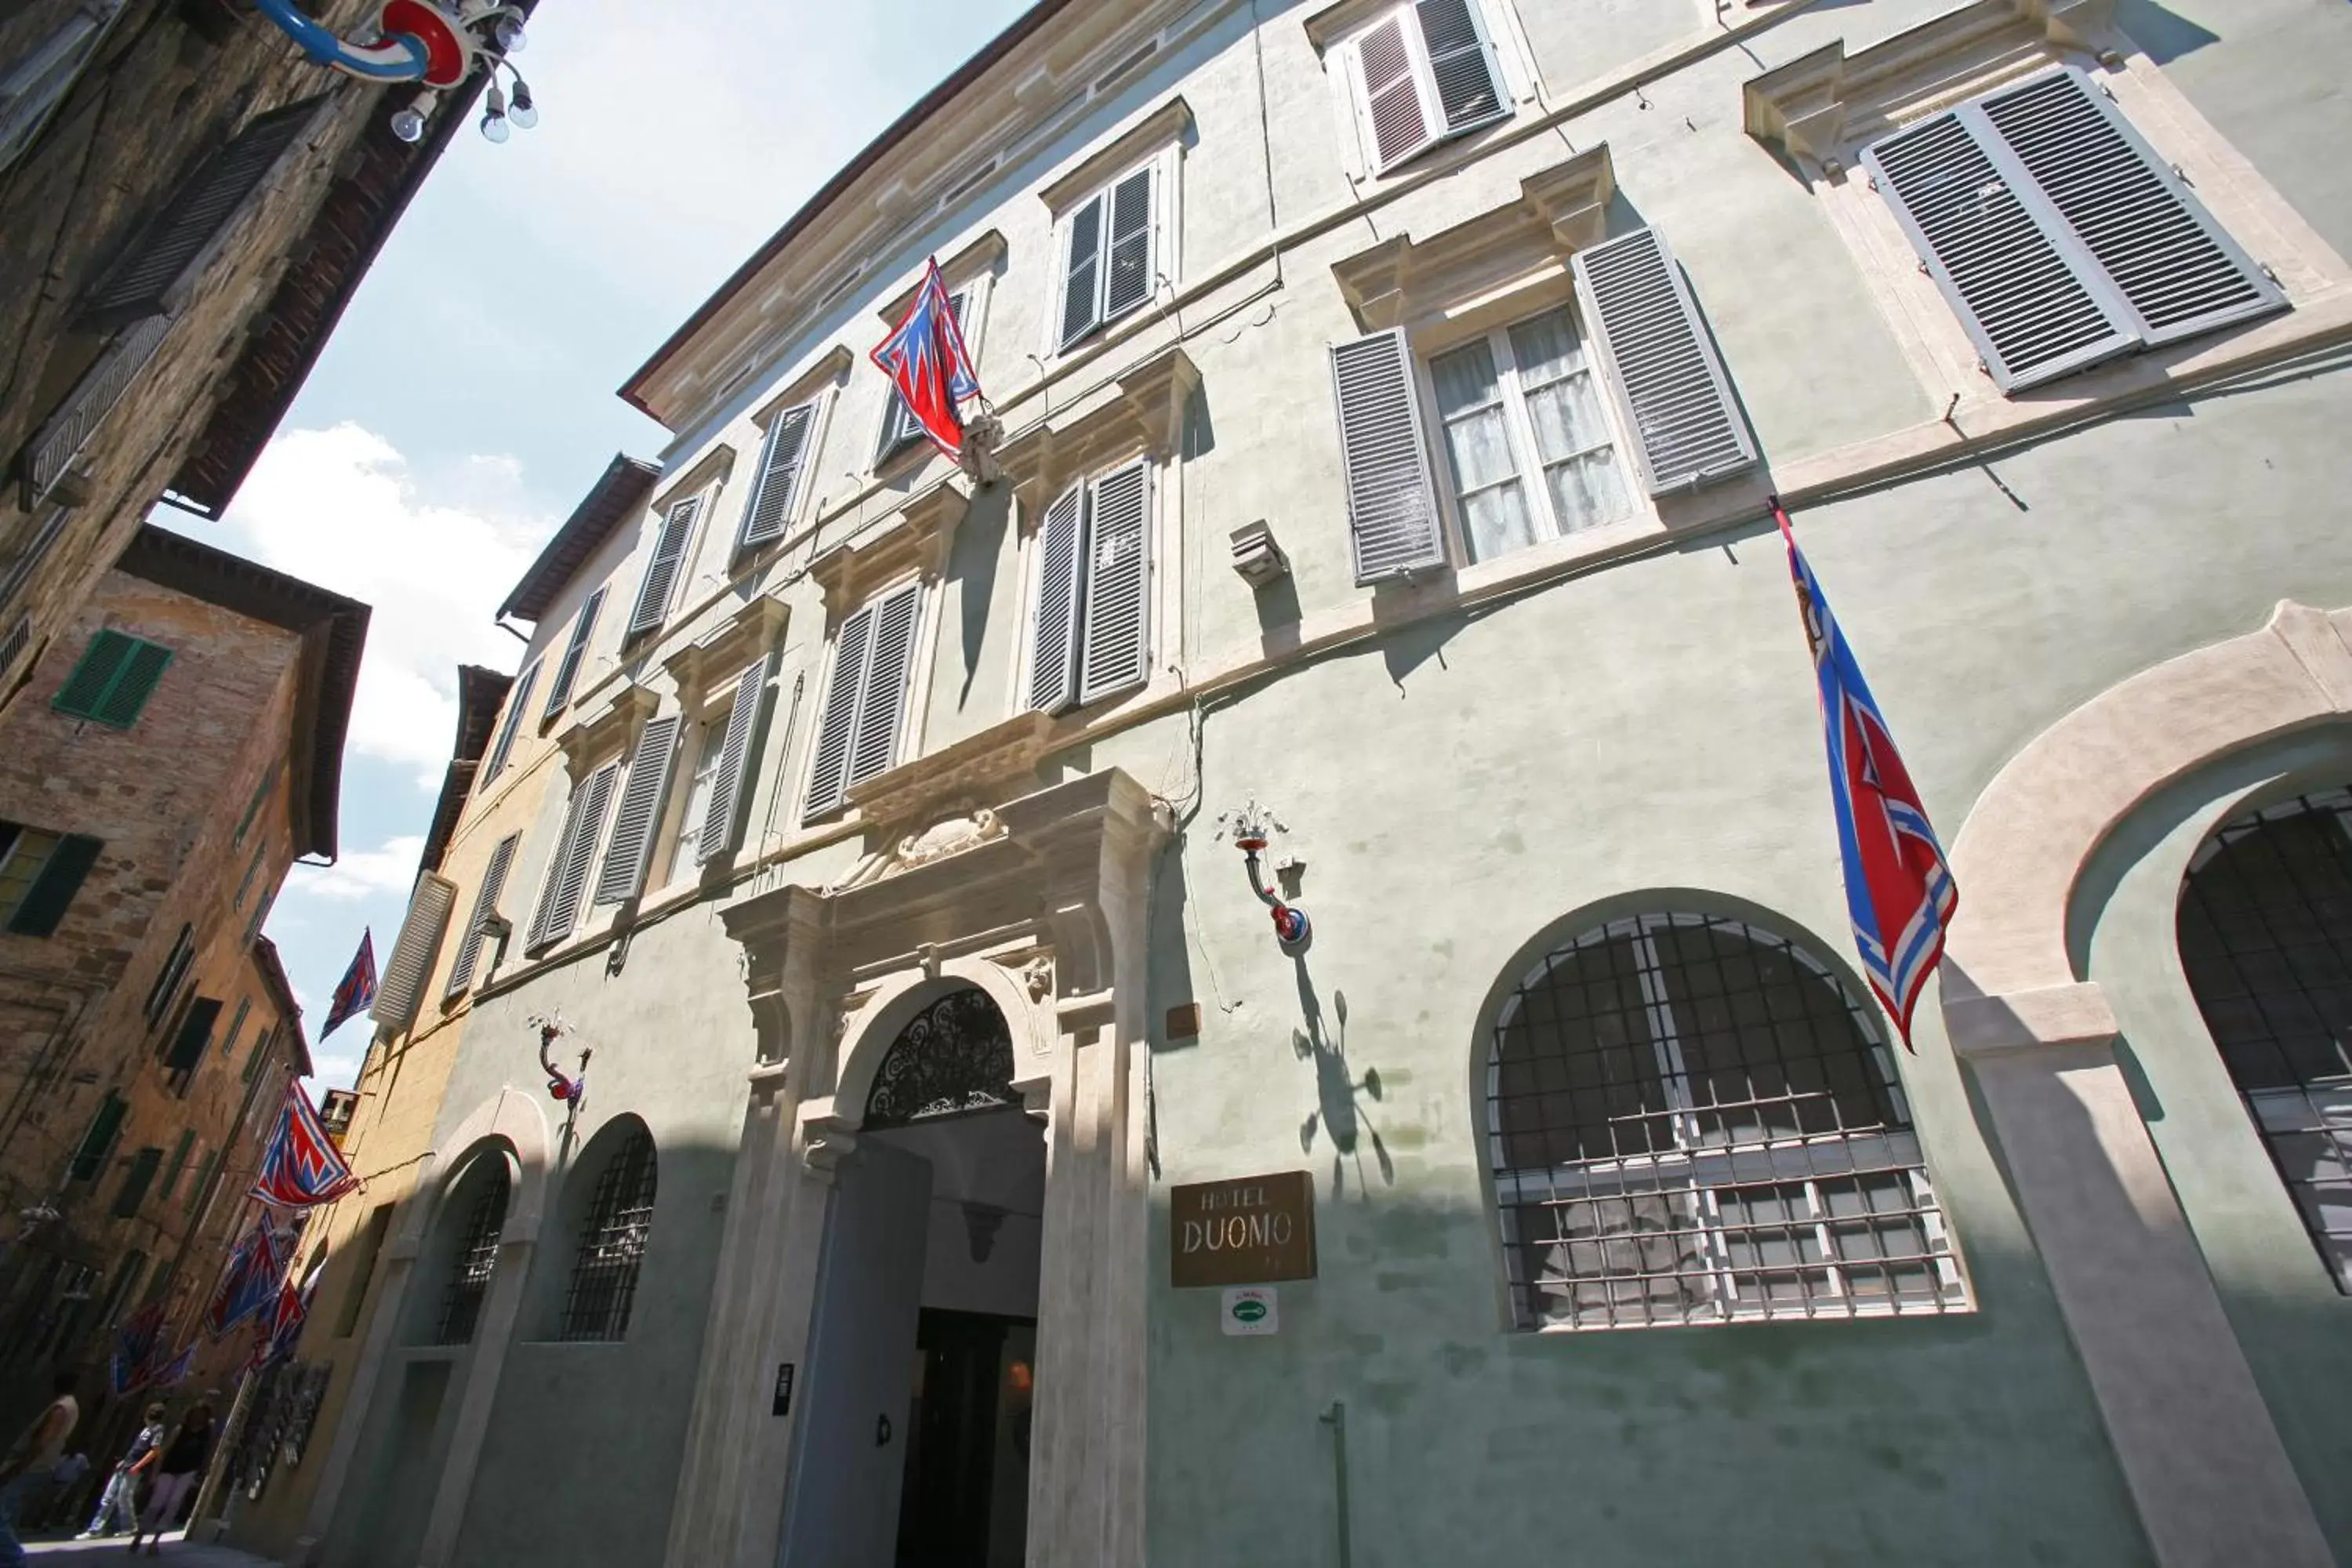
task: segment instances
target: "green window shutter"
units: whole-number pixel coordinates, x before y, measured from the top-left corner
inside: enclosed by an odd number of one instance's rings
[[[267,890],[257,905],[243,937],[244,945],[250,947],[259,934],[270,912],[278,889],[274,886]]]
[[[240,847],[250,831],[262,807],[269,797],[278,777],[278,771],[273,769],[256,787],[239,820],[233,839],[233,847]]]
[[[173,657],[171,648],[108,629],[98,632],[51,704],[56,710],[126,730],[134,723]]]
[[[239,882],[233,901],[233,910],[242,910],[261,870],[266,858],[266,845],[257,847]]]
[[[250,1082],[261,1066],[268,1058],[275,1030],[266,1027],[258,1032],[240,1076],[240,1082]]]
[[[128,1101],[110,1090],[96,1112],[70,1163],[68,1175],[70,1181],[82,1182],[94,1180],[103,1168],[129,1108]]]
[[[51,853],[22,902],[9,917],[6,930],[16,934],[42,937],[53,934],[103,847],[103,840],[83,835],[67,835]]]
[[[209,1046],[223,1004],[217,999],[199,996],[192,1004],[183,1020],[165,1059],[166,1069],[183,1080],[179,1086],[184,1093],[184,1080],[200,1064]]]
[[[159,1198],[167,1201],[173,1196],[192,1150],[195,1136],[193,1130],[184,1130],[163,1170],[162,1184],[159,1191]]]
[[[197,1175],[189,1189],[184,1208],[191,1213],[199,1207],[214,1184],[220,1156],[220,1150],[208,1150],[199,1165]]]
[[[143,1015],[151,1027],[161,1021],[175,994],[180,982],[193,958],[193,927],[184,923],[143,1005]]]
[[[225,1059],[233,1059],[237,1042],[241,1039],[244,1027],[250,1014],[251,1005],[250,999],[240,999],[227,1032],[223,1040],[222,1047]]]
[[[163,1159],[163,1151],[158,1146],[147,1146],[138,1151],[119,1191],[111,1211],[114,1217],[126,1218],[136,1216]]]

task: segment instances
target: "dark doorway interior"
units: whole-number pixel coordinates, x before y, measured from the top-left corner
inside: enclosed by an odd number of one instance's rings
[[[1025,1541],[1026,1488],[1034,1346],[1034,1321],[992,1314],[925,1308],[919,1327],[909,1426],[910,1435],[898,1539],[897,1568],[1019,1568]]]

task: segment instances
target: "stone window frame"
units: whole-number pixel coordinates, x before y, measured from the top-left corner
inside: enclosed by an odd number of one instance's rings
[[[1089,153],[1036,192],[1051,220],[1049,264],[1042,272],[1038,357],[1045,363],[1076,360],[1103,346],[1129,338],[1141,321],[1155,319],[1154,304],[1182,287],[1183,153],[1195,127],[1190,104],[1181,95],[1169,99],[1121,134]],[[1154,274],[1147,299],[1115,318],[1100,321],[1066,345],[1062,341],[1063,305],[1072,215],[1145,167],[1154,170],[1151,259]],[[1108,270],[1108,234],[1106,227],[1098,267]]]
[[[1411,5],[1415,0],[1339,0],[1304,18],[1303,27],[1325,73],[1330,96],[1335,143],[1340,153],[1342,171],[1351,186],[1361,187],[1413,177],[1433,168],[1473,159],[1496,134],[1516,128],[1528,109],[1539,101],[1541,77],[1512,0],[1470,0],[1502,79],[1497,85],[1504,100],[1503,112],[1492,121],[1454,134],[1439,137],[1382,173],[1365,140],[1369,118],[1361,93],[1358,46],[1363,36]]]
[[[957,325],[976,374],[982,363],[993,292],[1002,275],[1009,246],[1001,231],[992,227],[940,263],[941,276],[950,297],[963,296],[964,307],[957,317]],[[880,411],[863,465],[877,479],[916,468],[938,452],[919,434],[885,447],[898,405],[894,389],[885,377]],[[875,314],[886,334],[895,331],[911,305],[922,280],[920,276],[876,307]]]

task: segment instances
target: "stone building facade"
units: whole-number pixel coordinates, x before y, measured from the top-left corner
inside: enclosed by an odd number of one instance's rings
[[[112,1330],[137,1306],[159,1300],[182,1343],[214,1280],[289,1078],[310,1070],[299,1008],[262,927],[276,892],[297,857],[334,855],[341,751],[369,615],[365,606],[163,531],[147,526],[30,668],[25,696],[0,717],[0,813],[9,841],[0,879],[10,910],[0,942],[0,1083],[8,1119],[0,1129],[0,1209],[8,1235],[0,1260],[0,1370],[10,1411],[40,1402],[52,1366],[79,1367],[98,1420]]]
[[[2352,12],[2306,0],[1198,4],[1045,0],[839,173],[624,388],[675,436],[644,507],[541,603],[505,729],[545,726],[550,785],[499,868],[500,963],[466,976],[467,1018],[344,1416],[325,1439],[315,1560],[354,1564],[1331,1564],[1516,1560],[2323,1564],[2352,1552],[2344,1155],[2352,731],[2352,552],[2337,524],[2352,298],[2345,98]],[[1812,671],[1767,498],[1784,499],[1952,855],[1961,912],[1906,1051],[1860,976],[1841,884]],[[909,436],[868,355],[936,257],[1003,435],[970,476]],[[532,1047],[546,1021],[592,1059],[584,1100],[550,1100]],[[1278,946],[1260,889],[1310,912],[1307,941]],[[466,809],[519,827],[495,780]]]

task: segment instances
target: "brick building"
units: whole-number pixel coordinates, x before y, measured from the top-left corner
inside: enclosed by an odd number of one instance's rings
[[[37,1397],[51,1365],[81,1366],[94,1394],[115,1323],[141,1302],[163,1300],[181,1343],[245,1205],[240,1200],[287,1076],[310,1070],[295,999],[261,927],[288,868],[298,857],[335,855],[341,751],[369,616],[368,607],[159,529],[146,527],[29,670],[25,691],[0,721],[0,1416]]]

